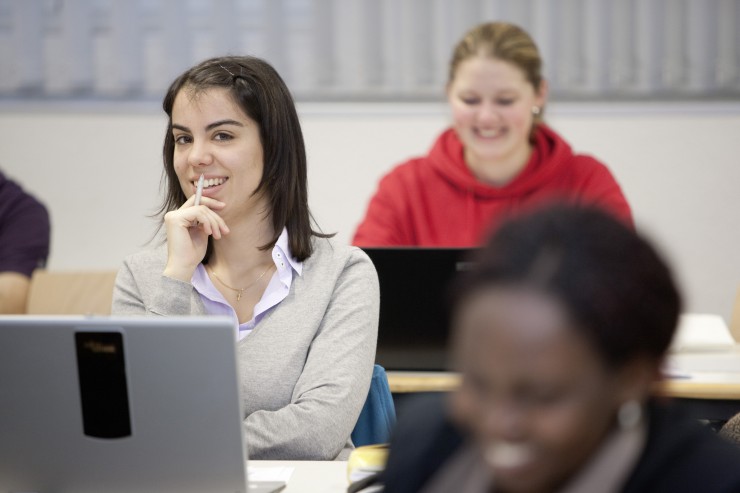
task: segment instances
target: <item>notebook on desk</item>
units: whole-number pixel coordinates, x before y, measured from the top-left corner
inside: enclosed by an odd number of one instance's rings
[[[682,313],[679,319],[677,328],[672,340],[670,348],[671,353],[723,351],[731,349],[737,344],[725,322],[721,316],[713,314]]]
[[[378,273],[380,288],[380,314],[376,362],[391,371],[443,371],[449,369],[447,356],[450,316],[448,302],[448,287],[453,278],[460,272],[470,267],[469,258],[474,249],[462,248],[420,248],[410,247],[388,248],[383,247],[369,248],[363,248],[374,264]]]
[[[229,318],[211,317],[167,318],[163,317],[111,318],[0,316],[0,492],[49,492],[53,491],[94,492],[257,492],[278,491],[283,485],[247,484],[246,463],[233,322]]]

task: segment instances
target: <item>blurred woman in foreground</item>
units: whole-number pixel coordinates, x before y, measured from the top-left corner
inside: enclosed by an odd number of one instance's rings
[[[386,492],[602,492],[740,492],[740,450],[654,397],[653,390],[681,308],[680,297],[669,269],[650,244],[620,221],[601,211],[560,206],[521,218],[502,227],[477,258],[477,266],[458,281],[455,291],[452,358],[462,377],[461,385],[447,401],[423,402],[423,410],[406,408],[393,440],[385,476]]]

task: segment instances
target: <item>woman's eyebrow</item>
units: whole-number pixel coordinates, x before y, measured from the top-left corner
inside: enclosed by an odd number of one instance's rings
[[[225,125],[233,125],[238,126],[243,128],[244,124],[238,121],[230,119],[223,119],[225,120],[220,120],[209,124],[206,126],[206,130],[208,131],[220,126]]]
[[[208,124],[205,128],[207,132],[217,127],[224,125],[233,125],[241,127],[244,127],[244,124],[238,121],[230,119],[224,119]],[[190,132],[190,129],[186,126],[174,123],[173,122],[172,128],[186,132]]]

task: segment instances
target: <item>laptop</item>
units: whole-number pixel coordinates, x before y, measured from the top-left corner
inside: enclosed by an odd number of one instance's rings
[[[376,362],[391,371],[450,371],[447,352],[450,321],[450,309],[448,301],[449,284],[461,271],[471,268],[469,258],[475,249],[467,248],[363,247],[374,264],[378,274],[380,289],[380,313]]]
[[[279,490],[286,484],[247,484],[246,463],[233,322],[227,317],[183,317],[95,318],[46,316],[0,316],[0,492],[69,492],[266,492]]]

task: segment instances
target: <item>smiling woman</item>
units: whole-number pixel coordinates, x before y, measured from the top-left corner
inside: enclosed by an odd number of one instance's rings
[[[468,32],[455,48],[450,63],[447,96],[452,115],[452,126],[438,138],[427,156],[413,159],[397,167],[382,179],[354,236],[354,243],[363,246],[384,246],[388,245],[469,247],[480,245],[487,233],[508,217],[557,200],[597,205],[631,224],[631,212],[621,189],[607,168],[593,157],[574,154],[568,143],[543,122],[543,115],[548,93],[547,81],[541,75],[542,63],[536,44],[524,30],[512,24],[496,22],[479,25]]]
[[[621,222],[599,209],[558,206],[505,222],[473,260],[475,267],[461,274],[453,288],[452,358],[461,378],[461,385],[444,400],[439,398],[405,407],[394,435],[385,472],[385,493],[437,493],[454,491],[469,493],[728,493],[740,491],[740,449],[684,416],[679,410],[653,396],[651,389],[661,377],[661,365],[678,321],[682,302],[669,267],[649,242]]]
[[[246,437],[250,459],[334,459],[353,444],[349,438],[366,398],[373,369],[379,305],[377,275],[368,257],[360,249],[339,244],[313,228],[308,207],[306,157],[301,130],[291,94],[275,70],[263,60],[249,57],[225,57],[208,60],[188,70],[173,82],[162,104],[169,118],[163,151],[166,192],[161,210],[167,244],[127,257],[116,281],[112,313],[120,315],[230,315],[237,329]]]

